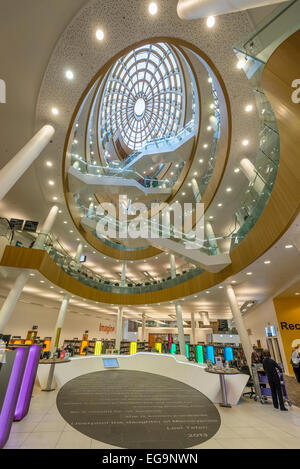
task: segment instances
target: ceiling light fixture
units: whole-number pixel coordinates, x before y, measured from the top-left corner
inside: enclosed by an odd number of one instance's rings
[[[158,7],[156,3],[155,2],[151,2],[153,3],[150,3],[149,8],[149,12],[152,16],[156,14],[157,14],[158,10]]]
[[[74,76],[73,72],[71,70],[67,70],[65,75],[68,80],[73,80]]]
[[[213,16],[209,16],[206,21],[206,24],[208,28],[212,28],[215,24],[215,17]]]
[[[249,105],[246,106],[245,109],[246,112],[251,112],[253,108],[253,106],[249,104]]]
[[[47,161],[46,164],[48,167],[52,167],[53,165],[53,163],[49,161]]]
[[[49,179],[48,183],[51,187],[52,186],[55,184],[54,181],[50,180]]]
[[[96,38],[100,41],[102,41],[104,38],[104,34],[103,30],[99,29],[96,32]]]
[[[227,189],[226,187],[226,192],[231,192],[232,190],[231,186],[230,188],[229,186]]]
[[[249,142],[248,140],[243,140],[242,143],[243,146],[248,146]]]
[[[58,109],[54,107],[53,109],[52,107],[52,114],[54,115],[58,115],[59,114],[59,110]]]
[[[293,245],[289,244],[285,246],[286,249],[290,249],[293,248]]]

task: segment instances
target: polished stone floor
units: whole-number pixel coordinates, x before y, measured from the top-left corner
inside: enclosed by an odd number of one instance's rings
[[[294,406],[287,412],[276,411],[270,403],[263,405],[250,399],[244,398],[238,406],[228,409],[218,407],[221,417],[221,427],[212,439],[193,448],[202,449],[276,449],[300,449],[300,408]],[[94,440],[80,433],[66,423],[57,410],[56,403],[57,391],[50,393],[37,392],[33,398],[29,414],[22,422],[14,423],[10,437],[6,445],[5,449],[52,449],[56,448],[65,449],[113,449],[113,446]]]

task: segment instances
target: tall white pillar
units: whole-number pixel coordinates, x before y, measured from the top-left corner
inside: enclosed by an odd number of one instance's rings
[[[16,279],[7,297],[2,306],[0,313],[0,333],[3,333],[6,325],[17,303],[25,285],[29,277],[29,271],[26,270],[21,273]]]
[[[195,313],[192,312],[191,315],[191,332],[192,330],[191,339],[191,344],[196,344],[195,329]]]
[[[70,294],[66,294],[63,299],[60,309],[55,328],[55,333],[53,338],[52,338],[50,350],[51,354],[52,355],[58,347],[61,333],[61,330],[63,327],[70,298]]]
[[[89,218],[93,218],[95,214],[95,207],[93,202],[91,202],[88,209],[88,213],[87,217]]]
[[[35,249],[43,249],[46,241],[47,237],[52,229],[56,219],[58,212],[58,208],[57,206],[53,206],[50,210],[50,211],[37,238],[33,247]]]
[[[146,320],[146,316],[144,312],[142,315],[142,341],[145,341],[145,330]]]
[[[81,243],[79,243],[77,249],[75,257],[75,262],[78,263],[80,262],[80,259],[82,255],[83,249],[83,244]]]
[[[120,345],[122,337],[122,326],[123,312],[123,308],[119,306],[118,311],[117,323],[116,334],[116,339],[115,350],[116,348],[119,352],[120,350]]]
[[[51,342],[51,345],[50,350],[52,356],[54,352],[59,345],[59,341],[61,333],[64,323],[70,299],[70,294],[66,294],[63,299],[58,316],[54,332],[54,335]],[[83,247],[82,243],[79,243],[76,253],[75,258],[75,262],[79,263],[82,253]]]
[[[210,321],[208,312],[201,312],[200,315],[202,321],[204,326],[208,326],[210,325]]]
[[[191,182],[194,196],[195,198],[196,203],[200,203],[201,199],[201,195],[200,193],[198,184],[195,178],[192,178]]]
[[[264,6],[282,2],[282,0],[212,0],[178,0],[177,10],[178,16],[182,19],[189,20],[208,17],[209,16],[214,16],[231,13]]]
[[[4,167],[0,171],[0,200],[2,200],[9,191],[15,184],[35,160],[40,154],[49,142],[54,134],[55,130],[51,125],[45,125]]]
[[[214,231],[210,222],[206,222],[205,225],[206,236],[210,247],[214,250],[216,250],[219,254],[219,249],[217,241],[215,235]]]
[[[186,356],[185,340],[184,336],[184,332],[183,323],[181,306],[176,301],[175,305],[176,313],[176,317],[178,332],[179,344],[180,350],[180,354]]]
[[[126,264],[125,261],[122,265],[121,281],[121,287],[125,287],[126,277]]]
[[[259,194],[263,191],[265,186],[265,182],[263,180],[258,174],[253,164],[249,159],[245,158],[243,158],[240,162],[239,164],[242,171],[245,175],[251,184],[252,183],[253,183],[253,187],[255,191]]]
[[[249,336],[246,329],[238,303],[236,297],[233,287],[231,285],[227,285],[226,289],[228,301],[229,302],[235,324],[237,330],[239,335],[240,339],[249,368],[251,371],[251,361],[252,347]]]
[[[170,254],[170,263],[171,279],[176,278],[176,265],[175,258],[174,254]]]

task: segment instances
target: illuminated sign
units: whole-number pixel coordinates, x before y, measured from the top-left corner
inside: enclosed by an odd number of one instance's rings
[[[195,349],[196,361],[198,363],[202,364],[204,363],[204,359],[203,346],[201,345],[196,345]]]
[[[102,354],[102,345],[103,345],[102,341],[96,341],[95,346],[94,355],[99,356]]]
[[[137,351],[137,342],[130,342],[130,355],[135,354]]]
[[[160,353],[162,353],[162,344],[160,343],[155,343],[155,349]]]

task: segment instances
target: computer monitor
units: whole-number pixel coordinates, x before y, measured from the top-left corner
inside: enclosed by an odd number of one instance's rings
[[[115,358],[102,358],[104,368],[119,368],[119,363],[117,359]]]

